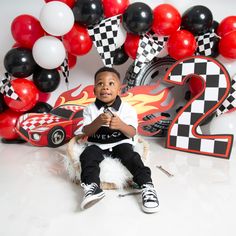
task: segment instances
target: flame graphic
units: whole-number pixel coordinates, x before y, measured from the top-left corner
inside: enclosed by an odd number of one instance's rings
[[[170,88],[166,88],[161,91],[154,93],[151,92],[156,89],[158,86],[158,84],[155,85],[150,85],[138,86],[131,89],[126,93],[122,95],[122,100],[127,102],[134,107],[138,115],[139,120],[142,120],[142,118],[148,115],[158,112],[162,112],[168,110],[172,107],[174,103],[174,99],[172,99],[166,106],[162,105],[163,102],[165,102],[169,94]]]
[[[137,86],[129,90],[125,93],[121,95],[121,99],[127,102],[134,107],[137,113],[139,122],[139,133],[143,135],[153,135],[155,134],[144,131],[143,126],[153,124],[162,119],[164,119],[167,117],[159,116],[154,118],[150,120],[144,120],[144,116],[150,115],[154,113],[168,111],[172,107],[174,103],[173,97],[170,102],[166,106],[161,104],[165,102],[169,95],[171,88],[165,88],[157,92],[152,92],[158,87],[160,83],[156,83],[155,85],[149,85]],[[94,86],[90,85],[86,87],[76,96],[72,96],[73,93],[79,89],[81,86],[80,84],[79,86],[63,93],[60,96],[57,100],[54,107],[56,107],[65,104],[77,104],[83,106],[85,106],[95,101],[95,97],[93,92]]]
[[[55,107],[66,104],[75,104],[83,106],[85,106],[95,101],[95,97],[93,92],[94,86],[92,85],[90,85],[86,87],[76,96],[72,96],[73,93],[78,90],[81,86],[82,85],[80,85],[75,88],[65,92],[60,95],[56,102],[54,106]]]

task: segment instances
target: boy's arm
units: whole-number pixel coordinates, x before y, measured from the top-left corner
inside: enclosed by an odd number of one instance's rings
[[[130,138],[131,138],[136,135],[136,130],[133,126],[129,125],[124,122],[116,115],[115,116],[111,118],[110,127],[111,129],[115,129],[119,130],[126,136]]]
[[[115,113],[111,120],[110,127],[112,129],[117,129],[121,131],[124,135],[130,138],[131,138],[136,135],[138,126],[138,119],[136,110],[130,105],[126,103],[125,108],[123,111],[123,114],[122,119],[118,116]]]
[[[101,114],[93,121],[89,124],[84,126],[82,131],[85,135],[90,136],[94,134],[102,125],[109,125],[111,118],[108,114],[103,113]]]

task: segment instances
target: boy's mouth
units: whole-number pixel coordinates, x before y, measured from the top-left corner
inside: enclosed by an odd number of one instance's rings
[[[112,94],[110,93],[101,93],[100,96],[105,97],[110,96]]]

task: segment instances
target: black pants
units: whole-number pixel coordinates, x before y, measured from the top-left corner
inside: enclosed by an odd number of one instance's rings
[[[104,154],[110,154],[114,158],[118,158],[121,162],[130,172],[133,176],[133,181],[140,186],[148,182],[152,182],[150,169],[144,165],[139,154],[133,150],[133,145],[125,143],[113,147],[111,152],[108,150],[101,150],[98,146],[94,145],[89,146],[85,148],[85,149],[80,156],[81,166],[82,170],[81,175],[81,182],[87,184],[94,182],[100,185],[100,177],[99,179],[100,169],[99,165],[104,159]]]

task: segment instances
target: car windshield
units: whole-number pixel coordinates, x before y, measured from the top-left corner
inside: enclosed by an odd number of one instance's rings
[[[73,111],[61,108],[58,108],[51,110],[50,113],[51,114],[67,119],[69,119],[71,116],[73,112]]]

